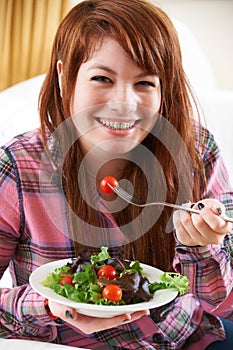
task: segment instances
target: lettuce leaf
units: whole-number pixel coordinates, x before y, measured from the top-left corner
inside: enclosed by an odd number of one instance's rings
[[[178,273],[170,272],[165,272],[159,276],[157,277],[162,281],[160,282],[154,282],[150,284],[149,289],[150,293],[153,294],[156,290],[163,289],[171,288],[177,290],[179,294],[179,295],[183,295],[188,292],[189,288],[189,281],[187,277],[182,275]]]
[[[91,263],[94,265],[99,265],[97,264],[102,263],[106,260],[110,258],[110,256],[108,252],[108,247],[101,247],[101,249],[99,253],[93,253],[91,257]]]

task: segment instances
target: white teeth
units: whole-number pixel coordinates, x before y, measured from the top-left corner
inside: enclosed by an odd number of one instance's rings
[[[135,121],[129,122],[117,122],[111,121],[104,119],[100,119],[100,122],[105,126],[111,128],[115,130],[123,130],[131,128],[135,125]]]

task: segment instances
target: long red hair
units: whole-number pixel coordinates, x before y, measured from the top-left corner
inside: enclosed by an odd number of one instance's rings
[[[73,95],[76,78],[80,65],[89,58],[93,51],[103,38],[108,37],[118,42],[130,56],[137,65],[146,71],[158,75],[161,85],[161,96],[160,119],[152,131],[142,143],[150,152],[152,157],[141,158],[137,148],[133,151],[136,159],[140,159],[140,165],[130,162],[122,175],[131,182],[134,188],[134,195],[140,198],[146,198],[149,190],[151,199],[155,200],[159,197],[157,189],[164,185],[167,189],[166,200],[170,202],[183,202],[188,200],[195,201],[202,196],[204,189],[204,174],[195,145],[197,137],[194,125],[191,98],[192,94],[182,66],[182,57],[176,30],[167,15],[159,8],[144,0],[88,0],[82,2],[73,8],[59,26],[54,42],[50,66],[40,94],[40,107],[41,129],[45,144],[47,129],[51,134],[70,114],[70,101]],[[155,213],[155,209],[141,210],[129,205],[123,210],[114,214],[115,219],[120,227],[127,227],[126,235],[133,234],[134,229],[147,232],[124,246],[123,254],[130,259],[138,259],[143,262],[156,266],[165,270],[171,270],[174,253],[174,235],[167,232],[173,230],[169,224],[172,210],[165,208],[154,224],[148,230],[145,225]],[[80,192],[77,179],[77,174],[83,157],[78,141],[71,146],[63,164],[64,186],[67,199],[71,208],[83,221],[93,225],[98,225],[98,213],[86,203]],[[60,95],[56,66],[58,59],[63,61],[62,99]],[[62,136],[62,143],[67,143],[75,130],[67,129]],[[168,123],[177,133],[175,138],[171,137],[171,133],[165,128]],[[78,228],[71,222],[71,230],[75,233]],[[156,158],[159,167],[153,165],[152,159]],[[82,247],[76,242],[76,251]],[[141,212],[140,220],[135,220]],[[148,178],[146,174],[150,174],[150,179],[148,184]],[[132,221],[137,224],[128,225]]]

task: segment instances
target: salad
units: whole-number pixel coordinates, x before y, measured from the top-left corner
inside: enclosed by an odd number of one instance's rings
[[[82,251],[77,258],[72,258],[71,261],[49,273],[45,279],[41,283],[43,286],[51,288],[56,293],[76,302],[87,303],[101,305],[116,305],[133,304],[148,301],[153,298],[153,295],[157,290],[171,288],[176,290],[181,295],[185,294],[189,289],[189,282],[187,277],[177,273],[169,272],[165,272],[158,276],[159,281],[151,282],[147,278],[143,273],[143,269],[140,265],[139,261],[132,262],[123,259],[113,258],[109,255],[107,247],[101,247],[100,251],[92,253],[89,249]]]

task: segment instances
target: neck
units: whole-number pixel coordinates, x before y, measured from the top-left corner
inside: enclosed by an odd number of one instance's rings
[[[119,180],[121,179],[123,171],[128,162],[128,160],[119,158],[118,159],[114,159],[107,162],[103,164],[97,173],[97,181],[99,181],[99,182],[106,176],[112,176]]]
[[[97,190],[100,190],[100,183],[104,177],[108,176],[112,176],[119,180],[121,179],[124,170],[129,160],[124,158],[126,157],[121,158],[121,155],[112,155],[110,156],[105,154],[101,156],[99,155],[87,154],[89,155],[84,158],[83,163],[85,169],[89,176],[91,182],[95,183]],[[99,191],[100,195],[107,200],[111,200],[115,198],[115,194],[111,195],[107,194],[106,196],[103,191]]]

